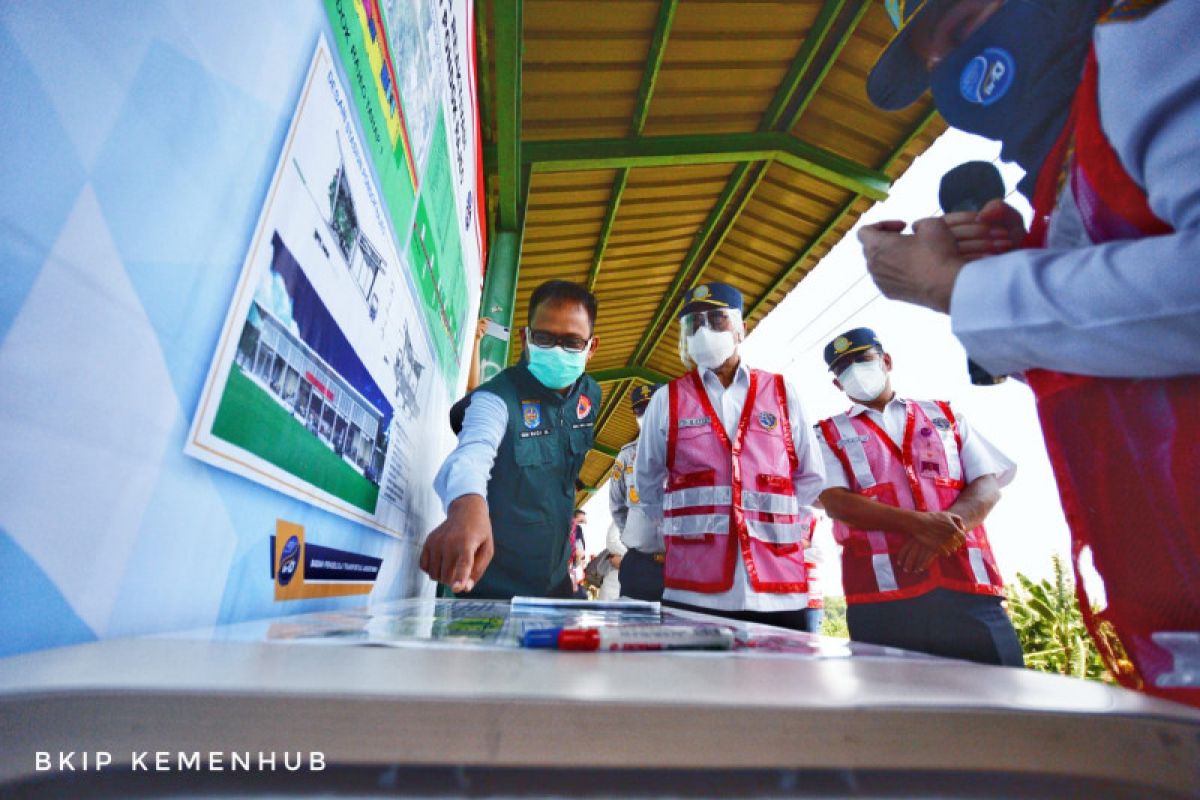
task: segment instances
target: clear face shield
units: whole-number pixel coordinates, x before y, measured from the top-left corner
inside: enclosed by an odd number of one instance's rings
[[[736,309],[711,309],[687,314],[680,319],[679,351],[681,362],[689,369],[698,366],[713,368],[724,362],[736,349],[738,343],[744,338],[745,330],[741,311]]]

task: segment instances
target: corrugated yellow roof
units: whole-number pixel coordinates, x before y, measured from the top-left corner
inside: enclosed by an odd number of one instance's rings
[[[536,284],[553,277],[591,285],[599,300],[599,351],[588,367],[605,389],[597,429],[597,447],[586,460],[580,479],[591,488],[604,483],[616,449],[637,435],[627,396],[633,385],[682,374],[674,316],[688,287],[719,279],[742,289],[751,328],[793,288],[887,190],[893,180],[945,129],[927,99],[900,113],[885,114],[873,108],[865,96],[865,76],[893,30],[881,3],[864,0],[813,2],[729,2],[721,0],[479,0],[477,17],[481,62],[481,106],[487,159],[489,223],[521,231],[514,325],[526,320],[528,298]]]

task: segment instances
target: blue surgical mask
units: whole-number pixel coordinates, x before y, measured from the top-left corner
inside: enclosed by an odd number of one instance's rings
[[[959,46],[930,72],[930,84],[937,109],[951,126],[1002,142],[1001,160],[1020,165],[1028,173],[1018,188],[1030,197],[1039,169],[1065,124],[1079,80],[1101,0],[1008,0]]]
[[[558,390],[571,386],[583,374],[587,359],[587,349],[578,353],[570,352],[558,346],[542,348],[527,342],[528,367],[533,376],[545,387],[552,390]]]

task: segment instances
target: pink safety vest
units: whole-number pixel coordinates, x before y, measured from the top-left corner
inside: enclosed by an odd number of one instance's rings
[[[1073,375],[1037,369],[1025,373],[1036,398],[1045,441],[1071,534],[1077,593],[1083,617],[1108,669],[1122,685],[1200,707],[1200,684],[1195,667],[1200,655],[1200,435],[1200,376],[1148,379],[1118,379]],[[1040,171],[1034,197],[1034,222],[1025,246],[1044,247],[1049,220],[1068,174],[1072,195],[1092,242],[1098,243],[1169,234],[1173,229],[1151,210],[1146,191],[1128,174],[1103,129],[1098,91],[1099,69],[1121,67],[1118,63],[1099,65],[1094,50],[1090,52],[1068,125]],[[1087,556],[1106,586],[1107,607],[1094,614],[1079,565]]]
[[[893,507],[922,511],[945,511],[954,503],[966,485],[960,458],[961,440],[949,405],[941,401],[906,402],[906,426],[902,449],[868,415],[840,415],[820,422],[820,430],[850,478],[852,491]],[[1003,583],[983,525],[969,531],[965,545],[952,554],[938,558],[926,572],[904,572],[895,557],[909,537],[903,533],[888,531],[863,531],[834,520],[834,538],[842,547],[843,587],[848,604],[908,599],[939,588],[984,595],[1003,595]]]
[[[669,384],[670,411],[667,455],[668,481],[664,497],[665,587],[713,594],[732,588],[738,555],[745,565],[753,591],[767,593],[805,593],[807,589],[803,542],[810,536],[815,519],[795,498],[792,476],[798,463],[792,437],[782,376],[751,369],[747,396],[734,441],[730,440],[705,391],[698,371],[690,372]]]

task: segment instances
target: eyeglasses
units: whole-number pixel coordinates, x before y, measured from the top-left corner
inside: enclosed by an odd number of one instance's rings
[[[711,310],[694,312],[683,317],[682,322],[684,335],[691,335],[701,328],[706,326],[712,330],[720,332],[732,329],[734,325],[733,317],[728,310],[720,309],[713,309]]]
[[[537,347],[548,348],[557,346],[568,352],[575,353],[584,352],[589,346],[592,340],[572,335],[561,336],[542,330],[526,328],[528,341]]]

